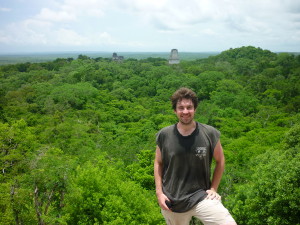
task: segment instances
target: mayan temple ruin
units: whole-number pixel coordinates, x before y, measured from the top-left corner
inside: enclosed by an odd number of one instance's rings
[[[121,62],[125,59],[124,58],[123,56],[118,56],[117,53],[114,52],[112,56],[112,61]]]
[[[172,49],[170,55],[169,60],[169,64],[179,64],[180,62],[179,58],[178,51],[177,49]]]

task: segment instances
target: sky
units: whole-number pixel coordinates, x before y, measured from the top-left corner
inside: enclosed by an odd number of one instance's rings
[[[244,46],[255,46],[275,52],[300,52],[300,0],[294,0],[80,0],[0,0],[0,54],[8,53],[81,51],[128,52],[168,52],[174,48],[182,52],[219,52]]]

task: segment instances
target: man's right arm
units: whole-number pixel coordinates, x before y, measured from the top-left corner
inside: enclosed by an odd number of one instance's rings
[[[164,210],[170,210],[167,206],[165,202],[166,201],[170,201],[164,193],[163,194],[162,187],[162,178],[163,166],[161,154],[161,151],[158,145],[156,148],[156,152],[154,164],[154,173],[156,189],[156,193],[159,205]]]

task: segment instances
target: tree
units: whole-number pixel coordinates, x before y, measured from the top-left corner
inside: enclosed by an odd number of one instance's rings
[[[91,86],[91,84],[87,83],[78,83],[76,84],[66,84],[53,88],[49,96],[48,97],[48,101],[52,99],[55,106],[54,111],[57,110],[63,110],[68,109],[71,107],[77,109],[82,109],[87,101],[92,98],[96,97],[98,93],[97,89]],[[49,108],[48,111],[50,110]]]
[[[31,162],[31,172],[24,183],[31,188],[31,193],[33,194],[34,206],[35,213],[37,222],[40,225],[51,224],[55,224],[60,216],[60,213],[65,203],[64,201],[66,192],[68,178],[73,167],[72,165],[74,161],[65,155],[63,153],[60,149],[54,148],[45,147],[45,148],[40,149],[39,155]]]
[[[3,175],[1,179],[5,180],[19,174],[26,173],[28,170],[28,162],[29,160],[35,152],[36,148],[37,148],[38,144],[32,128],[29,128],[24,120],[18,120],[20,121],[15,121],[12,125],[0,123],[0,143],[1,149],[0,153],[1,155],[0,160],[1,164],[1,171]]]
[[[199,79],[198,85],[201,87],[196,90],[198,90],[197,93],[198,98],[202,100],[203,99],[210,99],[211,94],[217,87],[217,83],[221,80],[225,78],[225,76],[222,72],[210,71],[205,71],[207,72],[200,73],[198,76],[198,81]]]
[[[100,157],[77,168],[75,174],[71,178],[71,183],[66,200],[66,204],[61,222],[69,224],[154,224],[164,224],[157,205],[155,197],[143,189],[136,183],[126,179],[126,175],[121,168],[117,170],[118,165],[111,161],[105,156]]]
[[[240,85],[236,82],[232,80],[223,80],[219,81],[215,92],[214,90],[211,95],[211,101],[213,102],[221,108],[223,108],[230,107],[234,109],[238,109],[240,111],[245,115],[248,115],[256,112],[258,103],[259,103],[255,96],[248,92]]]
[[[130,179],[135,181],[141,185],[144,188],[148,190],[155,190],[154,177],[153,171],[154,169],[153,165],[154,159],[154,150],[144,150],[137,154],[137,161],[136,161],[131,164],[126,168],[130,177]]]
[[[196,115],[196,120],[216,127],[222,134],[221,138],[226,158],[226,169],[219,190],[224,202],[233,212],[239,223],[260,224],[259,219],[266,224],[297,224],[295,215],[300,211],[294,205],[299,205],[298,180],[298,133],[300,96],[300,57],[289,54],[278,54],[259,48],[248,46],[225,51],[218,55],[203,59],[184,61],[178,66],[168,66],[165,59],[148,58],[144,60],[130,59],[118,64],[103,58],[94,59],[82,55],[75,59],[58,59],[52,62],[0,66],[0,160],[1,169],[0,186],[0,224],[159,224],[164,223],[153,190],[153,161],[155,145],[155,135],[159,129],[178,122],[170,104],[169,98],[177,88],[184,86],[191,88],[199,95],[200,103]],[[194,219],[191,224],[201,224]],[[282,196],[284,186],[287,194]],[[283,134],[290,129],[288,136]]]
[[[233,195],[228,197],[229,200],[228,204],[232,209],[233,213],[239,224],[272,224],[276,225],[283,224],[299,224],[299,207],[300,202],[299,198],[300,194],[300,190],[299,186],[300,182],[300,141],[299,136],[300,126],[298,125],[294,125],[287,134],[280,148],[271,148],[265,153],[254,158],[251,163],[253,173],[249,182],[245,184],[241,184],[237,186],[236,191]]]

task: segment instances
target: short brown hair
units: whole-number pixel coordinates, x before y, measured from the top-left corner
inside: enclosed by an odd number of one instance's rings
[[[176,111],[177,102],[180,101],[185,98],[186,99],[191,99],[194,105],[195,110],[196,109],[198,105],[198,99],[195,93],[195,92],[190,89],[183,87],[179,89],[171,96],[172,107],[174,111],[175,109]]]

